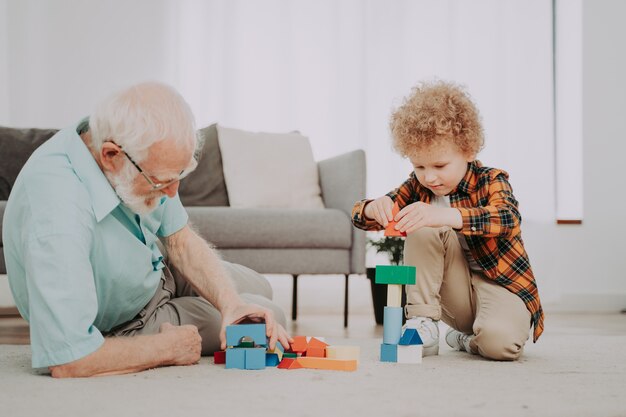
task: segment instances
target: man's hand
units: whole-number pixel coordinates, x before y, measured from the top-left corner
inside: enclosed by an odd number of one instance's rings
[[[365,206],[364,213],[367,218],[376,220],[380,224],[385,228],[392,219],[393,221],[392,210],[394,204],[390,197],[385,195],[374,200],[370,202]]]
[[[159,334],[167,338],[164,346],[170,346],[171,354],[170,365],[189,365],[198,363],[201,357],[201,344],[202,340],[200,335],[196,326],[192,325],[175,326],[167,322],[162,324],[159,329]]]
[[[257,323],[265,322],[266,328],[266,336],[269,337],[269,348],[273,350],[278,339],[284,348],[288,349],[293,340],[288,335],[285,329],[279,323],[275,321],[273,312],[258,305],[254,304],[240,304],[223,312],[222,328],[220,334],[221,348],[223,351],[226,347],[226,341],[225,330],[228,325],[248,322]]]
[[[462,217],[460,213],[457,209],[453,208],[436,207],[426,203],[421,202],[417,202],[406,206],[396,215],[395,219],[397,222],[395,228],[401,232],[410,233],[424,227],[436,227],[449,226],[458,229],[462,227]]]

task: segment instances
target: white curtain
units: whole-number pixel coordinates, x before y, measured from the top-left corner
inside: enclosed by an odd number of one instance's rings
[[[192,104],[202,125],[216,120],[224,125],[253,130],[276,131],[299,130],[310,137],[317,158],[324,158],[356,148],[366,149],[368,157],[368,195],[375,198],[396,186],[410,173],[410,166],[393,153],[390,147],[388,121],[391,111],[419,80],[436,78],[453,80],[466,85],[481,110],[486,131],[486,147],[480,156],[483,162],[508,170],[526,218],[549,223],[554,219],[554,161],[552,61],[552,8],[550,0],[514,1],[488,0],[464,1],[305,0],[225,1],[202,2],[189,0],[177,3],[180,48],[178,58],[181,89]]]
[[[552,58],[552,0],[453,0],[445,1],[391,0],[172,0],[100,1],[96,0],[16,1],[0,0],[0,94],[0,123],[22,126],[62,127],[90,112],[97,101],[113,90],[144,79],[158,79],[178,87],[193,107],[199,127],[215,121],[227,126],[259,131],[299,131],[309,137],[317,160],[358,148],[366,149],[368,157],[368,195],[372,198],[388,191],[405,179],[411,167],[391,151],[388,128],[389,113],[419,80],[437,78],[453,80],[466,85],[481,110],[486,132],[486,148],[479,157],[487,164],[507,169],[527,220],[553,223],[555,212]]]

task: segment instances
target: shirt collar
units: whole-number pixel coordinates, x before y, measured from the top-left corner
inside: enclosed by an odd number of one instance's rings
[[[79,135],[79,133],[88,130],[88,116],[70,129],[74,129],[70,134],[71,138],[67,147],[67,154],[76,174],[84,184],[90,196],[92,207],[98,223],[118,206],[121,202],[108,180],[96,162],[93,156]]]
[[[451,194],[456,193],[461,193],[470,194],[476,190],[478,182],[478,169],[483,166],[479,160],[475,160],[467,164],[469,165],[463,179],[459,183],[456,188]]]

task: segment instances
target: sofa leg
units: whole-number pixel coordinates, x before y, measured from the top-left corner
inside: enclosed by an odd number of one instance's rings
[[[345,274],[345,284],[344,305],[344,327],[348,327],[348,302],[349,282],[349,274]]]
[[[292,303],[292,319],[294,322],[297,318],[297,281],[298,275],[293,275],[293,282]]]

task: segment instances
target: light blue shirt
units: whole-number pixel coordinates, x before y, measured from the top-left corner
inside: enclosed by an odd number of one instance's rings
[[[11,192],[3,218],[3,243],[10,287],[20,313],[30,324],[32,366],[36,368],[62,364],[79,359],[97,350],[105,342],[101,333],[134,318],[155,294],[164,267],[162,255],[156,243],[159,237],[169,236],[183,228],[189,219],[178,197],[162,199],[158,208],[148,215],[138,216],[123,205],[77,132],[77,125],[60,131],[34,152],[21,171]]]

